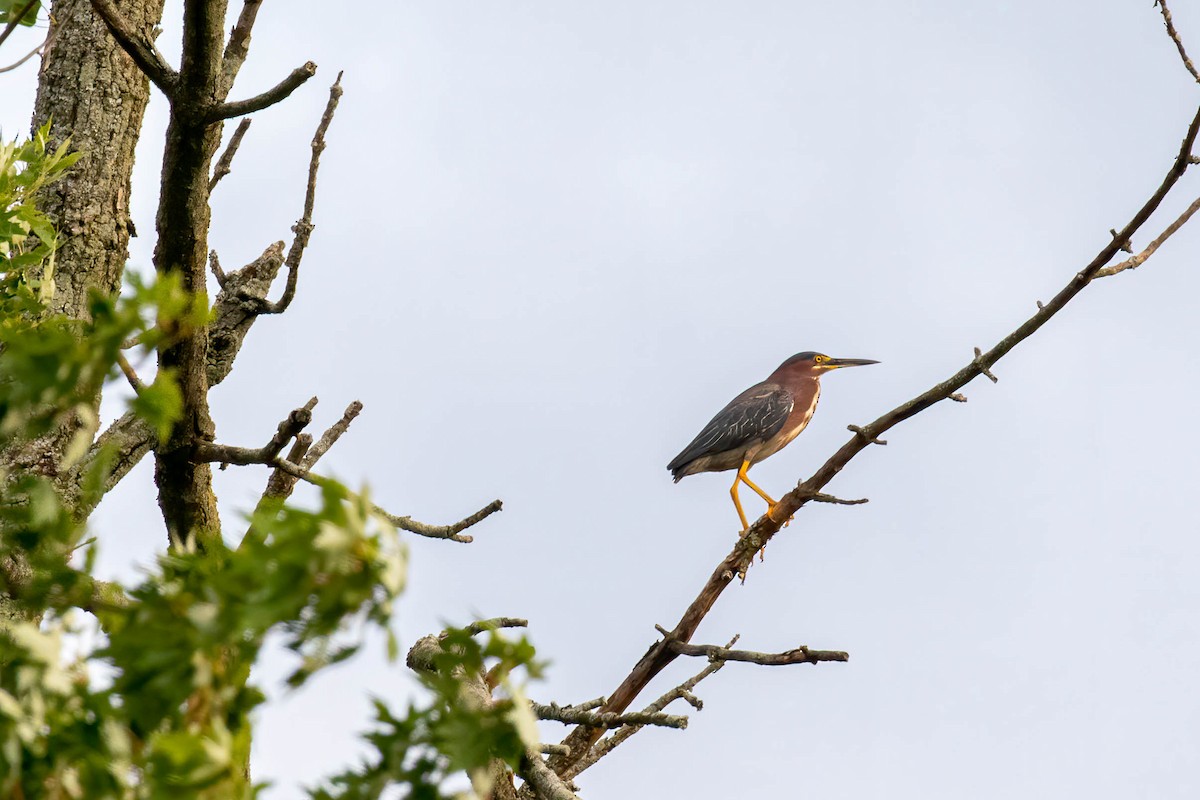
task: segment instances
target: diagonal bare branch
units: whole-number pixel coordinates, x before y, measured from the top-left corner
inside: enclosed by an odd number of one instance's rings
[[[224,95],[227,95],[248,54],[252,31],[262,0],[245,0],[238,19],[233,28],[222,59],[222,79]]]
[[[1188,56],[1186,52],[1180,36],[1174,25],[1171,14],[1168,8],[1165,0],[1156,0],[1156,4],[1159,8],[1163,17],[1168,34],[1174,43],[1184,64],[1185,67],[1195,80],[1200,84],[1200,74]]]
[[[1126,225],[1104,245],[1091,262],[1073,276],[1062,290],[1027,320],[985,352],[980,352],[969,364],[944,381],[881,416],[862,428],[810,477],[780,499],[770,515],[763,515],[738,541],[731,552],[718,565],[668,636],[652,645],[621,682],[601,711],[624,712],[651,680],[677,657],[676,644],[689,642],[697,628],[735,576],[745,573],[754,556],[800,508],[812,500],[850,461],[890,428],[946,399],[982,373],[1044,325],[1089,284],[1152,215],[1187,170],[1200,129],[1200,109],[1196,110],[1178,152],[1162,182]],[[560,775],[592,748],[602,734],[598,728],[581,725],[563,740],[572,755],[551,757],[551,765]]]
[[[2,45],[17,27],[28,13],[39,0],[28,0],[23,6],[15,11],[10,11],[10,15],[9,20],[4,29],[0,34],[0,45]]]
[[[271,466],[291,476],[320,487],[332,486],[335,482],[269,452],[267,447],[259,448],[247,448],[204,442],[199,442],[192,455],[192,460],[197,463],[218,463],[224,465],[262,465]],[[471,543],[474,538],[461,532],[503,509],[501,501],[496,500],[460,521],[449,525],[436,526],[414,520],[410,517],[392,514],[376,504],[372,504],[372,511],[396,527],[427,538],[444,539],[462,543]]]
[[[561,772],[564,779],[571,780],[604,757],[643,728],[645,726],[628,726],[616,730],[597,742],[581,757]],[[684,699],[699,711],[704,705],[691,693],[699,683],[724,667],[726,661],[714,660],[698,673],[662,695],[645,708],[643,712],[652,713],[660,712],[677,699]],[[735,636],[727,643],[726,648],[731,648],[739,638]],[[569,747],[567,752],[561,755],[570,757]]]
[[[6,66],[0,68],[0,74],[12,71],[18,68],[28,61],[36,55],[40,55],[49,44],[52,33],[38,45],[16,61]]]
[[[357,417],[363,408],[363,404],[357,400],[350,403],[345,410],[341,419],[325,431],[304,457],[303,462],[296,462],[306,469],[311,469],[316,463],[346,432],[351,424]]]
[[[210,194],[220,180],[231,172],[231,165],[242,140],[252,121],[249,117],[240,121],[229,141],[225,150],[219,158],[208,186]],[[213,251],[211,255],[215,274],[219,268]]]
[[[326,146],[325,136],[334,116],[343,91],[340,83],[342,76],[340,71],[330,90],[327,105],[311,142],[311,153],[303,212],[301,217],[293,226],[294,237],[284,262],[288,272],[284,292],[279,301],[272,303],[264,301],[259,312],[266,314],[278,314],[286,310],[294,298],[297,286],[298,270],[314,226],[312,222],[317,178],[321,156]]]
[[[1140,266],[1156,252],[1159,247],[1185,224],[1200,208],[1200,198],[1198,198],[1155,239],[1142,251],[1114,265],[1105,267],[1097,272],[1095,278],[1107,277],[1129,269],[1135,269]]]
[[[136,31],[120,11],[112,0],[91,0],[92,7],[101,18],[115,40],[154,84],[167,96],[173,98],[178,84],[179,76],[167,63],[145,32]]]
[[[531,753],[522,759],[518,772],[532,790],[537,800],[580,800],[578,796],[571,791],[566,782],[555,773],[537,753]]]

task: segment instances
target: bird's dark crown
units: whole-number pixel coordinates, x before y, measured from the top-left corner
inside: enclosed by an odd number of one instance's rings
[[[829,357],[822,353],[814,351],[803,351],[792,356],[785,361],[780,368],[785,368],[795,366],[802,363],[814,363],[817,358],[828,359]]]
[[[847,358],[834,358],[815,351],[804,351],[792,356],[777,368],[774,375],[802,375],[806,374],[816,376],[827,371],[841,368],[874,364],[879,362],[869,359]]]

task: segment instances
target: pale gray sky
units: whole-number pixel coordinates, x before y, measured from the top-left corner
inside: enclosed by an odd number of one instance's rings
[[[812,426],[752,476],[777,494],[810,473],[860,425],[942,379],[1020,322],[1071,277],[1159,184],[1200,98],[1149,2],[658,2],[361,2],[348,12],[324,2],[266,2],[236,95],[255,94],[309,58],[320,74],[284,105],[259,114],[214,203],[214,245],[231,268],[287,234],[300,209],[309,138],[337,69],[346,89],[323,162],[314,236],[291,311],[258,324],[232,377],[212,395],[221,440],[259,445],[288,410],[319,394],[318,426],[359,398],[367,408],[323,466],[353,484],[366,480],[383,506],[435,523],[453,520],[500,496],[506,510],[477,528],[473,546],[413,540],[411,585],[400,609],[403,642],[476,614],[529,616],[532,638],[553,666],[532,695],[567,703],[610,692],[655,637],[654,623],[672,626],[737,536],[726,476],[700,475],[673,486],[664,465],[728,399],[799,349],[882,360],[883,365],[829,376]],[[1199,228],[1181,232],[1143,269],[1100,282],[995,369],[1000,384],[972,383],[967,404],[942,404],[888,434],[889,446],[864,453],[828,488],[868,506],[807,508],[707,618],[696,639],[776,651],[802,644],[851,652],[850,663],[773,669],[732,664],[699,689],[706,705],[685,731],[645,731],[581,778],[585,798],[812,795],[837,798],[1196,797],[1200,789],[1200,540],[1195,501]],[[282,659],[263,672],[276,696],[256,736],[256,777],[277,782],[269,797],[286,798],[356,757],[372,693],[402,705],[413,683],[374,646],[294,696],[278,690]],[[147,462],[95,516],[105,572],[130,578],[163,544]],[[155,98],[135,175],[136,265],[148,265],[165,104]],[[265,476],[233,468],[218,477],[226,522],[253,503]],[[5,135],[26,125],[35,70],[3,75]],[[1196,176],[1134,244],[1144,244],[1196,193]],[[1200,54],[1200,11],[1178,2],[1176,24]],[[703,665],[679,662],[647,692],[647,701]],[[172,16],[162,48],[177,50]]]

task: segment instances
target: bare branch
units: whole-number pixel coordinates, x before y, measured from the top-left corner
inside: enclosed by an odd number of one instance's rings
[[[736,661],[771,666],[827,662],[845,662],[849,660],[848,652],[836,651],[812,650],[803,645],[798,648],[780,653],[765,653],[743,650],[733,650],[716,645],[695,645],[679,642],[672,642],[670,646],[677,654],[691,656],[703,656],[715,661]]]
[[[292,411],[287,418],[278,425],[276,433],[263,449],[264,454],[271,458],[278,456],[284,446],[301,432],[312,421],[312,411],[319,400],[314,396],[303,406]]]
[[[127,381],[133,389],[135,393],[140,395],[144,389],[144,384],[140,379],[132,366],[126,358],[123,353],[118,352],[117,357],[117,363]]]
[[[1105,244],[1088,265],[1074,275],[1063,289],[1016,329],[986,352],[980,351],[973,360],[954,375],[861,428],[809,478],[781,498],[771,514],[757,520],[713,572],[668,636],[650,646],[600,710],[617,714],[625,710],[650,681],[678,656],[673,644],[688,642],[702,621],[736,575],[743,574],[757,552],[802,507],[877,437],[896,425],[946,399],[982,373],[1045,324],[1094,279],[1098,273],[1153,214],[1187,169],[1200,128],[1200,109],[1197,109],[1173,162],[1161,184],[1121,230]],[[563,741],[572,751],[571,757],[552,756],[550,766],[563,775],[573,761],[583,757],[602,736],[598,728],[580,725]]]
[[[608,700],[602,696],[588,701],[572,704],[566,707],[567,708],[573,710],[582,710],[580,711],[592,710],[601,706]]]
[[[983,354],[979,347],[975,347],[974,350],[975,359],[973,363],[977,366],[979,373],[988,378],[993,384],[998,383],[998,379],[994,374],[990,372],[987,366],[982,360]]]
[[[1132,254],[1133,250],[1130,242],[1126,241],[1120,242],[1120,251]],[[1119,235],[1115,229],[1110,229],[1110,234],[1115,241]],[[1195,163],[1190,160],[1189,158],[1189,163]],[[1038,306],[1041,307],[1040,301]]]
[[[215,386],[227,377],[249,331],[264,309],[285,307],[296,287],[295,273],[312,229],[311,216],[315,193],[316,171],[320,152],[324,147],[324,137],[342,90],[336,81],[330,99],[313,140],[313,156],[310,165],[304,215],[286,260],[289,265],[289,286],[280,302],[273,304],[266,299],[280,268],[285,262],[283,242],[272,243],[259,257],[240,269],[227,273],[222,269],[214,251],[209,253],[210,266],[221,288],[213,306],[213,318],[208,327],[207,376],[209,386]],[[116,485],[151,448],[156,436],[153,429],[128,412],[115,422],[90,450],[84,464],[93,463],[100,454],[102,444],[114,446],[118,452],[114,468],[105,483],[105,492]],[[361,408],[361,404],[322,438],[323,448],[307,454],[306,468],[310,468],[337,438]],[[411,532],[438,538],[451,538],[457,541],[471,541],[471,536],[454,536],[470,525],[432,526]],[[418,527],[424,524],[401,517],[391,521],[399,527]],[[279,496],[289,495],[297,479],[277,469],[276,474],[288,477],[291,482]],[[122,346],[134,347],[138,341],[136,337]],[[88,514],[91,504],[86,504],[78,510]],[[276,483],[278,489],[283,489],[282,477]]]
[[[19,25],[27,14],[39,0],[29,0],[19,10],[10,12],[9,20],[4,29],[0,34],[0,45],[2,45],[6,40]]]
[[[237,22],[233,28],[222,59],[222,73],[223,91],[227,94],[248,54],[252,29],[262,0],[245,0]]]
[[[1200,198],[1197,198],[1190,206],[1141,252],[1117,264],[1106,267],[1098,271],[1095,277],[1100,278],[1111,276],[1128,269],[1135,269],[1148,260],[1160,246],[1184,225],[1200,208]]]
[[[340,420],[326,430],[309,451],[302,462],[294,462],[306,469],[311,469],[316,463],[341,437],[363,409],[363,404],[356,400],[349,404]]]
[[[605,756],[645,726],[628,726],[617,730],[600,740],[585,754],[562,772],[564,779],[571,780]],[[662,695],[643,709],[648,713],[656,713],[661,711],[677,699],[685,699],[699,711],[703,705],[692,694],[692,690],[703,680],[721,669],[725,665],[725,661],[713,661],[697,674]],[[732,647],[739,637],[735,636],[725,647]]]
[[[505,628],[521,628],[528,627],[528,620],[523,618],[507,617],[498,617],[477,621],[463,626],[462,630],[473,636],[485,632]],[[442,637],[446,636],[449,632],[443,632]]]
[[[522,759],[519,771],[521,776],[533,790],[535,796],[540,800],[579,800],[578,796],[569,789],[564,780],[555,773],[537,753],[531,753]]]
[[[308,62],[295,69],[276,86],[259,95],[245,100],[223,103],[209,108],[204,116],[205,121],[214,122],[250,114],[267,108],[285,99],[316,74],[317,66],[312,62]],[[106,2],[109,0],[93,0],[93,2]]]
[[[206,442],[198,442],[192,455],[192,460],[197,463],[213,463],[241,465],[252,465],[256,464],[272,466],[300,480],[323,487],[336,484],[331,479],[318,475],[276,455],[272,456],[267,453],[266,448],[245,448]],[[408,516],[400,516],[392,514],[376,504],[372,504],[372,511],[396,527],[428,538],[443,539],[469,544],[474,538],[461,532],[502,509],[502,501],[496,500],[473,514],[451,525],[437,526],[420,522]]]
[[[847,425],[847,430],[857,434],[868,444],[874,444],[884,446],[887,444],[886,440],[879,439],[869,434],[862,428],[856,425]]]
[[[252,121],[249,117],[239,122],[224,151],[218,161],[208,185],[210,194],[219,181],[231,172],[232,161]],[[215,269],[220,269],[213,260]],[[218,277],[219,284],[222,281]]]
[[[1188,71],[1197,82],[1200,83],[1200,74],[1188,56],[1186,52],[1180,36],[1174,26],[1171,14],[1168,8],[1165,0],[1156,0],[1156,3],[1160,8],[1166,27],[1168,34],[1174,43],[1185,66]]]
[[[347,408],[341,419],[327,430],[314,446],[311,436],[304,434],[298,435],[292,449],[285,460],[309,471],[348,428],[350,424],[362,409],[362,404],[355,400]],[[260,505],[267,500],[282,500],[290,496],[296,484],[300,479],[280,469],[274,469],[260,500]]]
[[[168,97],[173,97],[177,86],[179,77],[153,45],[152,40],[143,32],[135,31],[112,0],[91,0],[92,7],[101,18],[115,40],[155,85]]]
[[[209,263],[211,271],[220,288],[224,288],[228,280],[228,276],[224,271],[219,261],[218,252],[214,249],[209,251]],[[212,182],[210,182],[210,191],[212,186],[218,178],[214,175]],[[246,120],[247,124],[250,121]]]
[[[291,493],[297,480],[276,467],[272,472],[259,503],[271,499],[286,499]],[[296,436],[291,449],[288,453],[286,460],[292,463],[300,463],[307,453],[312,443],[312,436],[303,433]]]
[[[559,706],[553,703],[545,705],[530,701],[530,705],[534,713],[539,719],[555,721],[569,724],[586,725],[596,728],[618,728],[628,725],[652,725],[680,729],[687,728],[687,717],[654,712],[632,712],[621,714],[609,712],[599,712]]]
[[[317,177],[321,155],[326,147],[325,135],[330,125],[343,92],[340,82],[343,75],[340,71],[337,78],[331,87],[326,107],[311,143],[311,152],[304,207],[301,217],[292,228],[294,238],[284,263],[288,270],[284,293],[277,303],[264,303],[260,311],[267,314],[278,314],[286,310],[294,298],[297,285],[298,271],[303,255],[314,227],[312,223]]]
[[[837,497],[829,494],[817,492],[813,492],[808,499],[813,502],[840,505],[861,505],[869,502],[869,498],[861,498],[850,500]]]
[[[34,56],[42,53],[51,42],[57,28],[51,27],[43,41],[15,62],[5,67],[0,67],[0,74],[8,72],[17,69]]]
[[[399,517],[390,514],[377,507],[374,509],[383,516],[392,524],[399,528],[428,538],[447,539],[462,543],[470,543],[474,540],[472,536],[460,533],[473,526],[502,509],[502,501],[494,500],[480,510],[458,522],[443,526],[433,526],[414,520],[407,516]]]

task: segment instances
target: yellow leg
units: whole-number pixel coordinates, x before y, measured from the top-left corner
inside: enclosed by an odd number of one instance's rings
[[[759,495],[770,507],[774,507],[777,503],[759,487],[749,479],[746,473],[750,465],[750,461],[745,461],[739,471],[738,478]]]
[[[738,485],[741,478],[741,470],[735,479],[730,491],[731,496],[741,522],[743,534],[749,527],[749,526],[741,504],[738,493]],[[742,465],[744,470],[746,465]]]
[[[769,518],[773,519],[772,515],[777,502],[768,495],[759,487],[749,479],[746,473],[751,463],[747,459],[743,464],[738,473],[738,480],[744,483],[754,491],[768,504],[767,515]]]

